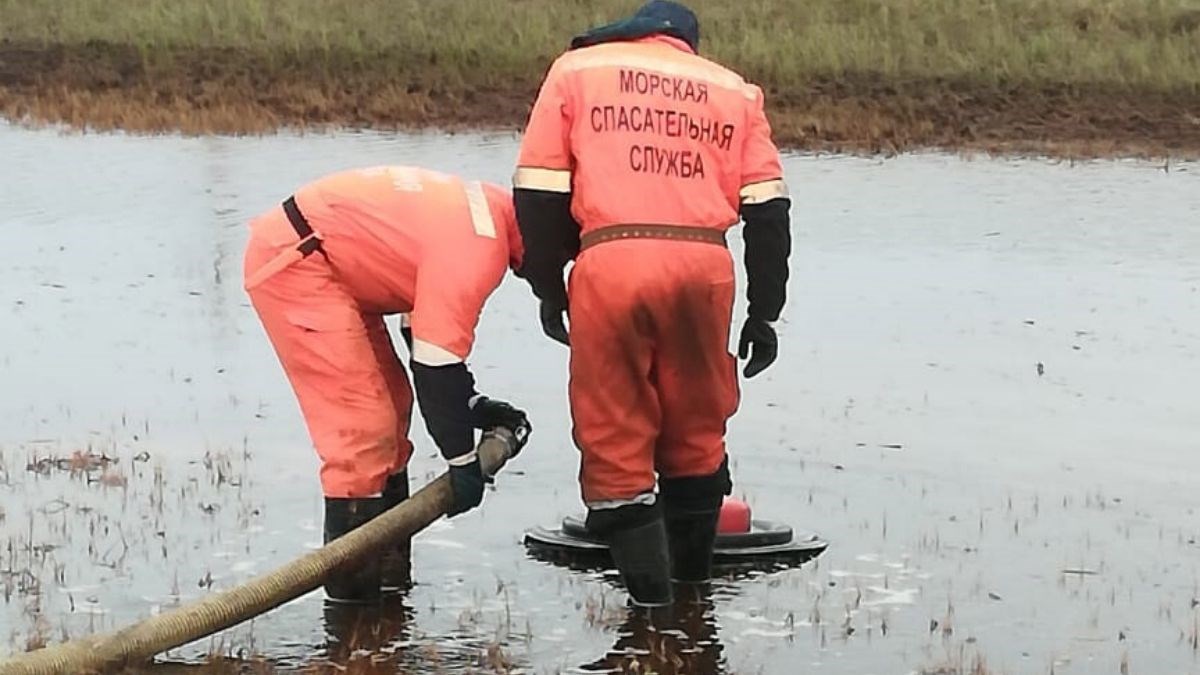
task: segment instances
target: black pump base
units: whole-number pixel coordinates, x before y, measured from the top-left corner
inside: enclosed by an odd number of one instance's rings
[[[741,569],[774,569],[798,566],[816,557],[826,550],[828,542],[812,532],[796,532],[788,525],[776,522],[755,519],[748,532],[720,534],[716,537],[713,560],[714,574],[721,575]],[[536,527],[526,531],[524,542],[530,554],[537,559],[578,569],[594,569],[611,566],[612,562],[607,545],[602,539],[588,532],[582,517],[567,516],[557,528]]]

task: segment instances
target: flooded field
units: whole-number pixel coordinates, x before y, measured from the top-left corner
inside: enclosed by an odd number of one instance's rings
[[[653,635],[621,612],[622,594],[603,573],[568,571],[527,557],[521,531],[579,510],[565,396],[565,350],[543,338],[525,285],[508,278],[485,313],[473,362],[480,386],[531,411],[534,439],[476,512],[426,530],[415,542],[416,588],[372,616],[337,616],[314,593],[237,629],[168,654],[169,672],[222,655],[248,659],[245,669],[326,672],[578,672],[635,663],[605,654],[630,647],[687,673],[1200,673],[1200,166],[1107,162],[1079,165],[918,155],[886,160],[794,156],[786,161],[798,234],[779,364],[743,387],[743,404],[730,432],[736,490],[761,516],[819,532],[832,542],[826,554],[802,568],[722,580],[681,622],[689,637]],[[117,626],[247,579],[320,544],[321,509],[315,459],[289,388],[241,289],[243,222],[319,174],[356,165],[414,163],[507,183],[517,149],[512,137],[354,134],[243,139],[73,135],[0,127],[0,226],[5,248],[0,287],[0,654]],[[420,482],[443,469],[432,445],[420,429],[412,473]]]

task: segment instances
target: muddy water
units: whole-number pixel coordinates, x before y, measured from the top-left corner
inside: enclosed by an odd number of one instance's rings
[[[685,654],[693,672],[952,673],[1200,673],[1200,490],[1200,263],[1200,167],[1101,162],[1083,165],[910,156],[892,160],[796,157],[786,161],[798,226],[790,297],[779,364],[743,387],[743,404],[730,432],[737,488],[759,515],[821,532],[834,543],[826,555],[801,569],[722,580],[688,625],[704,638],[700,653]],[[110,628],[248,578],[319,544],[320,500],[313,456],[290,391],[239,286],[244,221],[318,174],[355,165],[404,161],[505,182],[516,154],[512,137],[355,135],[245,139],[133,138],[0,128],[0,223],[5,255],[0,270],[0,592],[0,652]],[[378,617],[328,617],[315,593],[249,625],[170,654],[173,663],[197,662],[207,654],[260,655],[278,669],[320,669],[329,659],[356,672],[441,671],[569,672],[598,661],[611,649],[644,646],[645,627],[622,625],[621,596],[600,573],[573,572],[528,559],[519,544],[522,529],[578,510],[565,401],[565,351],[539,336],[532,302],[521,283],[508,279],[486,311],[473,364],[482,387],[530,409],[536,428],[534,441],[476,512],[430,529],[416,543],[417,588]],[[442,467],[421,431],[413,474],[422,480]],[[356,633],[360,652],[347,653],[345,633]]]

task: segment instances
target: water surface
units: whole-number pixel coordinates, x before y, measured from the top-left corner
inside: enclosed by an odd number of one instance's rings
[[[887,160],[790,156],[785,165],[794,200],[795,253],[779,363],[743,388],[742,407],[729,432],[736,488],[761,516],[821,532],[833,545],[823,557],[801,569],[722,581],[690,625],[704,634],[700,670],[736,673],[855,673],[956,672],[983,662],[991,673],[1197,673],[1200,478],[1200,168],[1110,161],[1080,165],[916,155]],[[506,183],[517,151],[511,136],[352,134],[250,138],[199,138],[74,135],[0,127],[0,227],[6,252],[0,268],[0,592],[0,651],[116,626],[246,579],[319,544],[321,510],[316,463],[290,390],[239,284],[245,221],[323,173],[369,164],[410,163]],[[536,429],[533,441],[475,513],[434,526],[416,540],[416,589],[358,632],[384,673],[403,667],[452,673],[508,666],[521,673],[571,672],[646,634],[622,635],[622,595],[600,574],[564,570],[525,557],[520,532],[579,509],[565,397],[565,350],[541,337],[528,289],[509,277],[486,310],[472,364],[482,389],[529,409]],[[170,654],[175,662],[195,662],[209,652],[262,655],[282,669],[365,658],[341,652],[317,593],[242,627]],[[443,467],[418,422],[413,475],[423,481]],[[69,458],[78,450],[119,458],[90,471],[38,459]]]

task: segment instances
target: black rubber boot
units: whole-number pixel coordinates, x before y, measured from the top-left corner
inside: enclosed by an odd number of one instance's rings
[[[608,536],[611,554],[634,604],[643,607],[655,607],[669,605],[672,601],[672,594],[667,543],[667,536],[664,520],[660,516],[647,523],[628,528],[614,530]]]
[[[365,603],[378,601],[381,596],[380,581],[380,558],[371,558],[365,561],[338,571],[325,583],[325,591],[329,600],[337,602]],[[324,542],[328,543],[362,525],[381,513],[383,508],[383,498],[325,498]]]
[[[671,577],[679,583],[705,583],[711,578],[713,553],[721,507],[724,497],[733,491],[727,456],[716,471],[707,475],[660,479],[660,488],[665,514],[671,558]]]
[[[384,592],[394,592],[412,588],[411,565],[411,538],[406,538],[388,547],[383,553],[381,563],[381,585]],[[387,480],[382,497],[384,505],[384,510],[388,510],[409,498],[409,485],[407,471],[391,475]]]
[[[668,501],[666,507],[666,529],[668,534],[671,563],[671,580],[682,583],[705,583],[711,578],[713,553],[719,516],[719,508],[696,510],[675,507]]]

